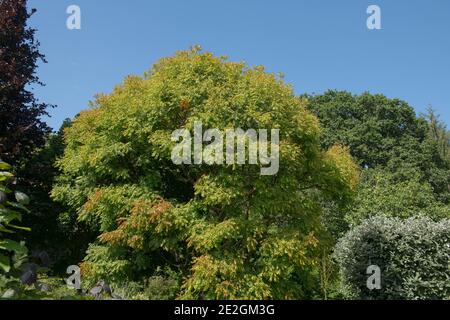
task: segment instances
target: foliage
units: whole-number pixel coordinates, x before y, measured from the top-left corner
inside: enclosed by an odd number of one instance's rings
[[[50,132],[50,128],[41,120],[41,116],[46,115],[47,104],[38,102],[34,96],[28,89],[29,84],[41,84],[35,72],[39,61],[45,62],[44,56],[39,51],[39,43],[34,38],[35,30],[26,26],[27,19],[35,12],[28,13],[26,8],[27,0],[0,0],[0,155],[3,160],[15,165],[28,158],[35,148],[43,145],[45,136]]]
[[[359,226],[348,232],[339,242],[336,249],[335,257],[340,267],[344,284],[350,288],[349,296],[361,299],[444,299],[450,297],[450,271],[449,267],[450,251],[450,219],[444,219],[437,223],[426,217],[404,219],[376,216],[362,222]],[[381,269],[381,290],[369,290],[366,285],[366,281],[369,276],[366,272],[369,265],[378,265]]]
[[[46,274],[47,269],[36,266],[36,273],[39,280],[32,286],[26,285],[23,281],[24,270],[33,264],[28,255],[28,250],[23,241],[17,241],[22,238],[19,231],[24,231],[31,232],[29,228],[18,226],[16,222],[22,222],[22,212],[26,212],[27,215],[31,214],[30,210],[25,206],[29,206],[30,200],[26,194],[18,191],[14,191],[16,182],[11,166],[0,160],[0,299],[79,299],[74,293],[67,290],[65,284],[59,280],[48,278]],[[53,290],[44,291],[40,289],[44,285]]]
[[[426,120],[429,125],[429,129],[428,136],[431,141],[436,144],[436,146],[438,149],[441,157],[446,160],[450,161],[450,133],[447,128],[445,124],[439,117],[431,106],[429,106],[426,113],[421,116]]]
[[[413,177],[409,180],[397,181],[389,174],[380,170],[368,170],[364,172],[362,182],[359,188],[353,209],[346,216],[347,221],[352,225],[358,224],[363,219],[380,214],[392,217],[407,218],[415,216],[427,216],[435,220],[443,218],[450,217],[450,206],[442,203],[437,200],[431,185],[420,181],[419,177]]]
[[[71,125],[71,121],[66,119],[58,132],[50,134],[46,140],[46,144],[41,148],[35,150],[28,161],[18,168],[18,186],[28,194],[31,201],[29,207],[31,213],[24,217],[24,223],[31,228],[31,232],[24,233],[22,236],[28,244],[30,251],[43,251],[47,252],[52,261],[53,271],[65,274],[67,266],[78,263],[83,257],[90,242],[94,241],[95,237],[83,223],[78,223],[66,212],[70,209],[52,200],[50,194],[55,177],[60,173],[55,166],[56,159],[64,153],[63,131]]]
[[[427,131],[426,123],[417,118],[413,110],[407,103],[397,99],[389,99],[382,95],[373,95],[366,93],[359,95],[353,95],[347,92],[327,91],[322,95],[308,96],[308,109],[315,113],[319,118],[324,130],[323,146],[328,147],[338,142],[348,146],[362,168],[373,168],[384,166],[403,149],[410,149],[410,144],[414,143],[417,147],[425,139]]]
[[[391,173],[399,180],[406,180],[419,175],[420,181],[430,183],[437,197],[444,203],[450,203],[450,163],[443,158],[439,146],[429,139],[433,124],[416,116],[413,109],[407,103],[397,99],[389,99],[380,94],[374,95],[367,93],[360,95],[353,95],[347,92],[328,91],[322,95],[308,96],[308,109],[318,116],[324,129],[323,147],[328,147],[336,143],[340,143],[349,147],[352,154],[363,169],[379,169]]]
[[[317,118],[306,110],[304,99],[295,96],[292,89],[276,76],[265,72],[263,67],[248,68],[244,63],[234,63],[194,49],[161,60],[143,77],[129,77],[109,95],[99,95],[91,109],[82,112],[65,134],[66,150],[58,165],[62,172],[52,192],[53,197],[77,211],[77,220],[86,222],[98,230],[99,240],[90,246],[82,268],[84,278],[93,280],[107,279],[113,282],[138,281],[154,276],[158,267],[169,267],[182,275],[183,282],[177,298],[211,299],[256,298],[307,298],[320,285],[314,280],[323,247],[328,246],[321,218],[321,203],[329,200],[339,206],[349,205],[358,181],[358,170],[345,148],[335,145],[325,150],[320,149],[320,129]],[[175,144],[170,138],[173,131],[182,127],[192,131],[194,122],[200,120],[205,128],[280,129],[280,172],[274,176],[260,176],[260,165],[205,165],[177,166],[171,162],[171,150]]]
[[[180,274],[167,268],[164,270],[160,269],[156,270],[155,275],[149,278],[139,282],[128,282],[118,286],[114,286],[113,291],[119,296],[127,300],[172,300],[176,298],[180,288]]]
[[[28,211],[25,206],[29,203],[29,199],[27,195],[18,191],[14,192],[9,188],[14,179],[14,175],[10,172],[11,168],[9,165],[4,162],[0,161],[0,243],[0,271],[6,274],[13,270],[14,262],[18,263],[17,258],[22,256],[28,252],[24,245],[9,238],[6,236],[13,234],[20,229],[28,229],[15,224],[15,221],[21,221],[22,217],[21,211]],[[11,194],[14,194],[15,200],[11,199]]]
[[[382,95],[374,95],[367,93],[360,95],[353,95],[347,92],[328,91],[321,95],[308,96],[308,109],[318,116],[324,129],[322,143],[323,147],[328,147],[336,143],[340,143],[349,147],[350,151],[362,169],[362,180],[357,193],[357,199],[350,210],[337,208],[333,203],[323,203],[328,230],[336,237],[341,236],[351,225],[376,214],[381,214],[406,218],[417,215],[426,215],[435,218],[450,217],[450,161],[443,157],[442,147],[443,141],[435,142],[436,139],[442,139],[443,126],[434,115],[430,115],[428,120],[416,116],[413,109],[405,102],[397,99],[389,99]],[[433,131],[438,131],[441,138],[432,139]],[[431,129],[437,126],[441,129]]]
[[[0,160],[0,295],[4,289],[20,283],[18,279],[17,273],[20,267],[25,260],[28,251],[23,242],[16,241],[13,237],[16,231],[22,229],[29,230],[15,224],[22,220],[22,212],[29,212],[25,206],[29,203],[29,199],[27,195],[18,191],[14,192],[11,188],[14,182],[14,175],[10,172],[12,168],[10,165]],[[13,195],[15,199],[11,199]]]

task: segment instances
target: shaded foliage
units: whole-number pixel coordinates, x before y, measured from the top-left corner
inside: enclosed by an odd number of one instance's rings
[[[30,207],[31,213],[25,217],[24,221],[26,225],[31,227],[31,231],[22,235],[29,245],[30,250],[35,251],[45,250],[49,255],[52,261],[54,271],[65,273],[67,266],[78,263],[83,257],[89,243],[95,240],[95,235],[84,224],[72,219],[73,215],[67,213],[68,208],[50,198],[50,194],[55,177],[61,173],[55,166],[56,159],[63,155],[65,146],[63,140],[64,130],[71,126],[71,121],[66,119],[58,132],[48,136],[43,147],[35,150],[28,161],[20,167],[20,178],[17,185],[30,196],[31,202]]]

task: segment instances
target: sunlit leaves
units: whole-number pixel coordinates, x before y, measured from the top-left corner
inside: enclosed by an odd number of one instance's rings
[[[80,219],[88,222],[100,231],[98,243],[92,244],[83,265],[90,280],[100,277],[112,277],[123,281],[152,275],[162,266],[177,270],[184,282],[179,290],[179,298],[299,298],[305,295],[306,287],[313,282],[317,258],[316,248],[320,246],[324,233],[321,217],[321,201],[349,202],[358,180],[358,171],[345,148],[336,147],[327,152],[320,147],[320,128],[318,119],[305,108],[307,101],[294,95],[293,88],[276,75],[268,73],[260,66],[250,68],[244,63],[231,62],[195,48],[160,60],[142,77],[128,77],[111,94],[98,96],[91,109],[81,113],[66,131],[66,152],[57,164],[63,173],[53,190],[53,197],[77,210]],[[261,176],[259,165],[175,165],[171,160],[171,133],[178,129],[193,130],[195,121],[201,121],[205,129],[280,129],[280,170],[276,176]],[[113,270],[114,277],[107,273]]]

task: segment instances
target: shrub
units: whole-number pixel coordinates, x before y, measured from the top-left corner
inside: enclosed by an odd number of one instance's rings
[[[442,299],[450,297],[450,270],[449,266],[450,256],[450,220],[446,219],[439,222],[434,222],[429,218],[423,217],[404,220],[382,216],[375,216],[362,222],[359,226],[349,232],[338,242],[334,255],[340,268],[343,285],[350,288],[350,296],[362,299]],[[366,272],[370,265],[380,266],[381,272],[381,289],[368,290],[367,285],[367,280],[369,276]]]
[[[17,271],[26,258],[27,250],[23,243],[16,242],[12,237],[17,230],[26,229],[15,224],[16,221],[21,221],[22,217],[21,211],[28,211],[25,206],[29,201],[28,196],[21,192],[14,192],[10,189],[14,182],[14,176],[11,172],[11,166],[0,160],[0,297],[5,288],[9,288],[21,284],[17,276]]]

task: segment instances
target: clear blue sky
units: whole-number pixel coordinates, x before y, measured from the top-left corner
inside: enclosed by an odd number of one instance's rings
[[[108,93],[128,74],[142,74],[158,59],[196,44],[218,55],[227,55],[231,60],[244,61],[251,65],[265,65],[270,72],[283,72],[297,93],[319,93],[329,89],[340,89],[358,93],[368,91],[406,100],[419,112],[424,111],[427,105],[432,104],[450,127],[450,0],[340,0],[224,0],[220,1],[212,0],[122,0],[30,0],[29,5],[39,10],[29,23],[37,28],[42,52],[46,54],[49,63],[41,66],[37,73],[48,86],[34,89],[40,100],[59,105],[51,113],[50,126],[58,128],[64,118],[76,115],[79,111],[88,107],[88,103],[96,93]],[[68,30],[66,26],[66,8],[73,3],[80,6],[82,14],[82,30]],[[367,8],[371,4],[380,5],[382,12],[382,30],[368,30],[366,26]]]

